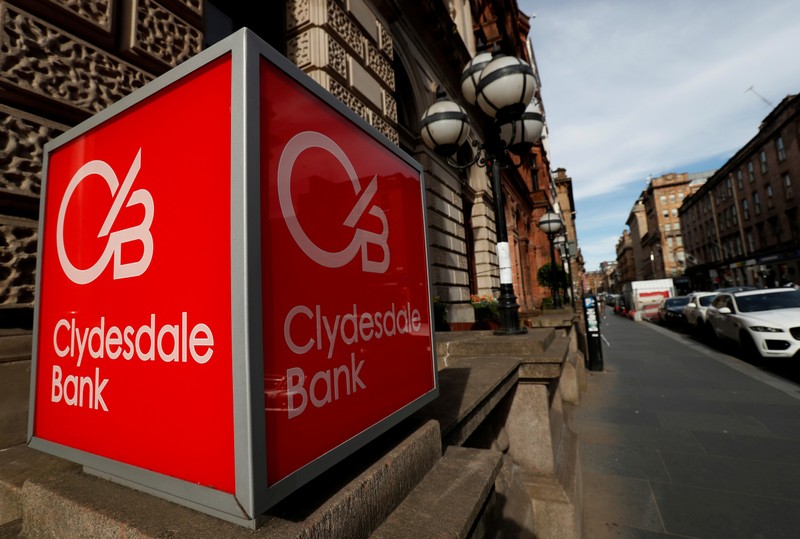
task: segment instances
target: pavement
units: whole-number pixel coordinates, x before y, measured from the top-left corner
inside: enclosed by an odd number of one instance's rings
[[[573,426],[578,437],[582,471],[584,514],[583,529],[585,538],[791,538],[800,537],[800,386],[683,335],[649,322],[636,322],[615,315],[608,308],[601,324],[604,370],[589,372],[580,405],[574,408]]]

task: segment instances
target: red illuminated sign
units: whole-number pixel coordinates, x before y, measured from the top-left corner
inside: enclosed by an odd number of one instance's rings
[[[173,477],[233,493],[235,488],[231,372],[230,233],[225,225],[230,219],[230,111],[231,63],[229,57],[203,67],[189,80],[179,81],[49,153],[41,252],[34,435],[49,441]],[[204,114],[196,114],[202,96]],[[221,225],[209,227],[209,215]]]
[[[89,470],[247,526],[270,506],[437,396],[421,171],[415,163],[245,29],[46,146],[29,441],[32,447],[81,462]]]
[[[267,434],[268,475],[270,482],[278,481],[436,387],[432,365],[430,306],[420,173],[335,110],[267,61],[261,61],[262,270],[269,285],[263,287],[264,323],[265,375],[285,388],[285,397],[267,400]]]

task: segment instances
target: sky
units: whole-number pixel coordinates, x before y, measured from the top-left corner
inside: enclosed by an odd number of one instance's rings
[[[573,181],[578,239],[587,271],[599,270],[600,262],[617,260],[615,248],[635,201],[646,187],[648,176],[657,177],[670,172],[699,172],[719,168],[757,133],[759,124],[784,97],[800,92],[800,4],[793,0],[518,0],[519,9],[532,18],[530,36],[540,78],[552,169],[564,168]]]

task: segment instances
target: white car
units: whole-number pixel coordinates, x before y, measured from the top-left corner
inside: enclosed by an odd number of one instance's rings
[[[699,332],[705,328],[706,318],[706,312],[717,292],[694,292],[689,295],[689,303],[683,309],[683,314],[690,329]]]
[[[776,288],[730,293],[720,293],[713,300],[706,313],[707,319],[716,337],[740,344],[747,357],[756,353],[765,358],[800,357],[800,298],[800,290],[785,288]]]

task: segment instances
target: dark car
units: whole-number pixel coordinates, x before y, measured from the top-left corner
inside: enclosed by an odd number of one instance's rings
[[[689,296],[677,296],[663,299],[659,306],[658,315],[658,322],[664,325],[681,326],[687,321],[683,313],[683,309],[689,302]]]

